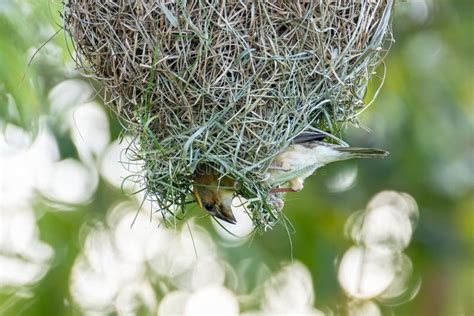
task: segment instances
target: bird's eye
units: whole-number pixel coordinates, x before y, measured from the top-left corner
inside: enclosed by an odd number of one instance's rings
[[[204,206],[204,208],[208,211],[212,211],[214,209],[214,205],[210,203],[206,203]]]

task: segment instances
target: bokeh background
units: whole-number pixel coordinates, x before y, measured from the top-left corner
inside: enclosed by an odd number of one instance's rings
[[[399,1],[395,6],[394,25],[395,42],[385,64],[387,73],[384,87],[374,103],[361,117],[361,127],[348,126],[343,135],[350,144],[386,148],[392,155],[382,160],[340,162],[327,167],[309,180],[302,192],[288,195],[285,211],[288,221],[264,234],[252,234],[243,217],[236,233],[244,237],[232,237],[193,206],[186,220],[164,223],[137,187],[122,180],[139,167],[139,162],[128,161],[125,150],[129,137],[123,134],[121,125],[97,97],[97,85],[75,72],[70,41],[61,29],[61,1],[43,0],[0,0],[0,315],[70,315],[87,313],[131,315],[206,314],[212,312],[233,315],[237,313],[319,315],[474,315],[474,95],[473,56],[474,6],[471,0],[434,1],[430,0]],[[371,210],[367,205],[373,196],[384,190],[406,191],[416,202],[418,209],[406,195],[395,194],[396,202],[385,194],[384,203],[396,205],[410,200],[409,227],[384,213],[373,223],[389,235],[378,238],[398,236],[403,245],[378,254],[384,258],[368,264],[364,287],[354,285],[349,267],[360,266],[361,235],[353,232],[353,227],[372,224],[359,218]]]

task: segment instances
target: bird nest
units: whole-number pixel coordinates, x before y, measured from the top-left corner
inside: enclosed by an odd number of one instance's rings
[[[268,227],[276,223],[281,215],[271,201],[268,184],[262,179],[273,158],[303,131],[322,131],[337,135],[341,124],[349,121],[356,122],[356,116],[367,106],[363,101],[369,79],[382,60],[391,41],[390,20],[393,0],[337,0],[323,1],[299,0],[295,1],[177,0],[160,1],[150,0],[67,0],[64,6],[64,24],[73,40],[77,64],[83,73],[101,82],[105,87],[105,100],[125,122],[125,126],[138,140],[133,152],[135,158],[145,161],[141,179],[148,196],[153,198],[164,211],[173,212],[193,201],[191,190],[194,172],[199,164],[206,164],[237,181],[237,193],[249,200],[249,214],[255,223]],[[341,141],[333,135],[334,142]]]

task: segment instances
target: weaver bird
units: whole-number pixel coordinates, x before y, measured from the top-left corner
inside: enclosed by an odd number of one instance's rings
[[[346,160],[354,158],[373,158],[387,156],[388,152],[379,149],[367,148],[348,147],[322,142],[327,135],[322,133],[303,133],[296,137],[292,144],[275,157],[271,163],[265,176],[265,180],[272,189],[270,191],[272,200],[279,205],[278,208],[283,207],[283,201],[275,194],[283,192],[296,192],[302,189],[306,178],[310,176],[318,169],[332,162]],[[235,181],[227,176],[222,177],[213,169],[200,167],[196,171],[194,179],[193,191],[197,201],[201,208],[211,215],[228,222],[234,224],[236,221],[232,211],[232,200],[235,194]]]
[[[346,147],[334,144],[323,142],[323,139],[328,135],[321,133],[303,133],[296,137],[291,145],[279,154],[272,162],[266,174],[267,183],[272,187],[277,186],[280,187],[272,189],[272,192],[295,192],[300,191],[303,187],[305,179],[315,173],[316,170],[332,162],[346,160],[354,158],[379,158],[387,156],[388,152],[380,149],[352,147]]]
[[[236,220],[232,211],[232,202],[235,192],[235,181],[227,176],[221,176],[216,171],[209,167],[205,166],[199,166],[194,173],[194,177],[193,192],[200,207],[210,215],[232,224],[236,224]]]

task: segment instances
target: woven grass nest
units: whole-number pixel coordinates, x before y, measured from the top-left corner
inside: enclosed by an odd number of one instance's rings
[[[238,193],[249,200],[249,214],[255,224],[270,227],[281,219],[281,214],[271,202],[268,184],[262,181],[266,170],[274,157],[303,131],[324,131],[336,135],[345,122],[357,122],[357,116],[366,106],[363,101],[369,79],[382,60],[391,42],[390,19],[393,4],[391,0],[294,0],[249,1],[221,0],[157,0],[67,0],[64,6],[65,28],[73,39],[77,65],[83,73],[101,82],[105,88],[105,99],[125,123],[125,127],[138,140],[131,153],[145,162],[141,180],[149,197],[154,199],[165,212],[175,212],[194,200],[191,191],[194,172],[198,165],[205,164],[238,181]],[[342,142],[334,135],[331,141]]]

